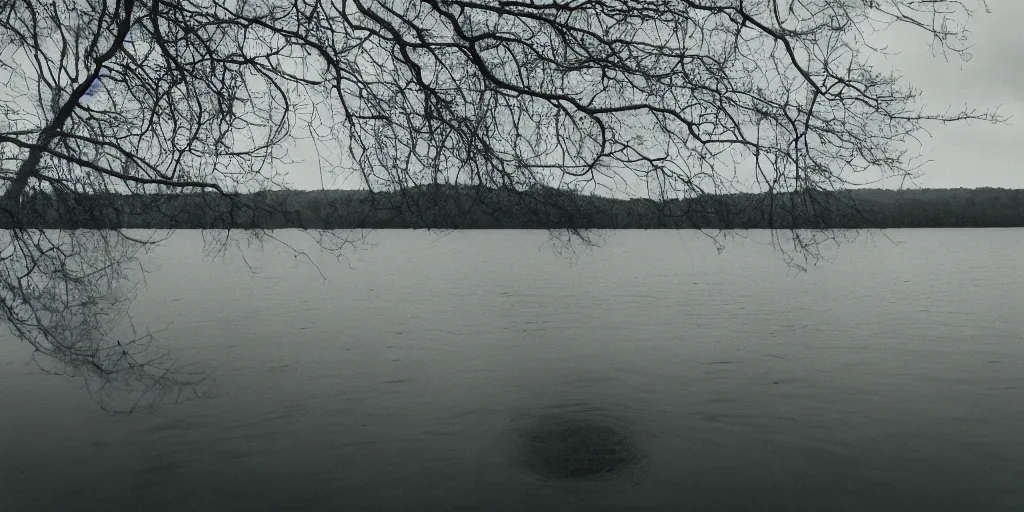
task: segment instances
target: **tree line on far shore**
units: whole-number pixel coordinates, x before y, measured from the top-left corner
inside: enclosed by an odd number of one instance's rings
[[[291,228],[324,229],[368,228],[373,229],[727,229],[802,228],[819,229],[981,227],[1024,227],[1024,190],[991,188],[965,189],[919,189],[903,190],[867,189],[794,195],[782,194],[733,194],[688,200],[616,199],[539,187],[523,191],[437,184],[395,192],[370,192],[363,190],[271,191],[237,195],[210,193],[57,195],[40,191],[25,198],[22,221],[24,227],[79,229],[130,229],[134,228],[213,229]]]

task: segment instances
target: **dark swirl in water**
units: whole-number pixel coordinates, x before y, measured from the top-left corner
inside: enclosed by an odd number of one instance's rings
[[[594,419],[549,417],[539,419],[518,432],[516,446],[526,468],[545,479],[572,479],[615,474],[634,465],[642,459],[642,453],[630,437],[606,423]]]

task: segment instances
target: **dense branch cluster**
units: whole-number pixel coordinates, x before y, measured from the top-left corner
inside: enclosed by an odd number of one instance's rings
[[[870,33],[896,21],[920,28],[944,48],[958,53],[968,48],[964,24],[973,9],[962,2],[890,0],[622,0],[549,2],[440,0],[346,1],[151,1],[8,0],[2,16],[4,99],[10,102],[1,135],[8,200],[23,193],[33,182],[59,188],[150,190],[144,186],[206,187],[226,191],[267,188],[284,183],[275,168],[287,138],[310,130],[339,157],[334,163],[360,172],[370,187],[387,188],[441,182],[524,188],[536,183],[636,187],[642,182],[659,196],[730,191],[733,162],[746,160],[764,189],[833,188],[847,183],[853,173],[870,168],[890,175],[909,172],[901,144],[927,119],[954,120],[988,115],[971,111],[935,115],[917,111],[915,91],[871,67]]]
[[[871,45],[873,34],[894,25],[914,28],[945,52],[964,53],[971,43],[965,24],[985,0],[156,0],[0,0],[0,178],[6,183],[0,208],[17,231],[3,237],[3,305],[8,318],[21,318],[21,308],[40,308],[22,289],[48,267],[33,264],[41,258],[64,258],[30,242],[21,199],[35,193],[69,200],[81,194],[216,191],[224,195],[287,187],[288,148],[300,137],[312,141],[329,172],[357,174],[369,190],[397,192],[426,184],[478,185],[522,194],[537,186],[665,200],[735,192],[764,192],[772,226],[787,227],[816,212],[814,192],[841,188],[875,178],[911,176],[915,167],[906,145],[927,121],[996,120],[994,113],[972,111],[926,112],[919,110],[916,91],[876,67],[881,51]]]

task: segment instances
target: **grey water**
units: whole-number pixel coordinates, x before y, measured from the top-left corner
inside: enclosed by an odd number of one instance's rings
[[[211,386],[203,397],[125,416],[103,412],[76,379],[45,374],[32,362],[28,348],[8,335],[0,339],[0,510],[282,511],[287,510],[708,511],[1024,510],[1024,229],[891,231],[826,249],[826,260],[801,272],[787,265],[762,231],[727,240],[721,255],[709,239],[695,232],[635,231],[602,234],[602,247],[558,252],[545,232],[515,231],[428,232],[380,231],[369,236],[373,245],[340,259],[312,252],[315,265],[279,246],[206,256],[199,233],[182,232],[143,259],[148,274],[131,311],[135,325],[147,327],[177,359],[209,370]],[[546,418],[592,421],[613,428],[644,453],[641,461],[602,479],[549,478],[531,471],[516,448],[517,433]],[[312,247],[297,231],[277,234],[298,247]]]

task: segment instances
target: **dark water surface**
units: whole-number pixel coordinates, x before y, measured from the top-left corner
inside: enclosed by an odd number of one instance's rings
[[[204,365],[215,378],[207,397],[125,417],[103,413],[75,380],[43,374],[29,361],[27,348],[5,335],[0,344],[0,511],[238,510],[739,511],[1024,510],[1024,230],[917,230],[889,232],[899,245],[878,238],[842,246],[831,260],[800,274],[785,266],[760,232],[730,242],[721,256],[699,233],[627,232],[612,234],[604,247],[569,258],[551,253],[544,232],[461,232],[442,237],[421,232],[378,232],[371,237],[379,246],[341,261],[314,255],[325,276],[281,249],[247,252],[248,268],[237,251],[217,261],[204,257],[198,233],[183,232],[146,259],[147,283],[132,311],[135,323],[159,331],[158,340],[184,362]],[[280,234],[302,245],[301,234]]]

